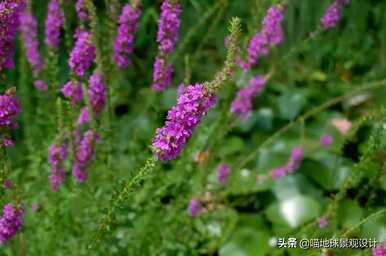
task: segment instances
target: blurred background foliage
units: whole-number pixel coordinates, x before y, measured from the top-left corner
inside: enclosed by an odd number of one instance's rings
[[[264,92],[255,100],[253,114],[247,122],[236,121],[229,113],[229,105],[237,89],[246,85],[249,78],[240,71],[235,72],[234,79],[222,86],[217,106],[197,129],[181,155],[176,161],[159,164],[151,176],[119,207],[114,224],[94,251],[86,249],[104,209],[111,207],[111,195],[121,187],[122,181],[130,178],[151,153],[149,147],[156,128],[162,126],[167,111],[176,101],[176,87],[184,81],[193,83],[211,80],[224,63],[226,50],[224,43],[229,19],[234,16],[241,17],[243,26],[241,49],[245,49],[251,36],[260,29],[261,20],[269,6],[279,1],[265,0],[183,0],[182,24],[176,53],[171,57],[175,67],[173,86],[161,94],[151,91],[152,67],[158,49],[155,40],[160,1],[144,0],[140,26],[136,37],[132,64],[125,70],[111,69],[108,86],[112,89],[112,133],[113,149],[111,164],[106,164],[107,138],[98,147],[97,158],[90,169],[90,180],[81,186],[68,178],[58,193],[51,193],[48,177],[47,149],[56,136],[55,118],[49,96],[32,88],[33,80],[20,38],[16,41],[15,70],[9,72],[8,84],[16,85],[23,109],[19,119],[20,128],[14,131],[16,146],[9,151],[13,170],[10,176],[19,186],[26,209],[25,226],[19,235],[0,249],[1,255],[211,255],[234,256],[284,255],[320,255],[321,250],[275,249],[270,244],[278,237],[306,237],[315,238],[347,237],[386,239],[386,213],[376,214],[385,207],[386,186],[385,167],[386,144],[383,108],[386,90],[381,88],[361,91],[303,120],[296,118],[327,101],[384,78],[386,73],[386,2],[379,0],[351,0],[337,28],[316,33],[321,16],[331,1],[289,0],[284,20],[285,40],[281,45],[272,49],[269,57],[263,59],[254,74],[273,72]],[[67,58],[73,40],[70,32],[78,26],[73,1],[68,0],[65,10],[69,28],[60,49],[57,82],[61,85],[70,79]],[[296,173],[276,181],[259,177],[285,162],[293,146],[299,144],[305,146],[305,159]],[[116,0],[109,3],[116,6],[111,17],[105,15],[106,2],[96,1],[101,32],[115,30],[119,6],[125,2]],[[32,1],[32,11],[38,20],[41,51],[48,58],[43,42],[47,0]],[[207,203],[205,213],[194,219],[187,214],[187,206],[191,197],[203,197]],[[226,186],[219,186],[215,176],[216,165],[222,162],[232,165],[231,177]],[[330,123],[333,118],[346,118],[353,121],[353,128],[345,137]],[[371,255],[370,250],[335,250],[328,255]],[[256,151],[267,138],[290,122],[294,122],[290,129]],[[328,148],[319,147],[319,138],[323,133],[334,136],[334,143]],[[315,221],[326,212],[330,214],[328,227],[320,229]],[[33,201],[42,207],[35,214],[31,209]],[[106,118],[101,121],[103,131]]]

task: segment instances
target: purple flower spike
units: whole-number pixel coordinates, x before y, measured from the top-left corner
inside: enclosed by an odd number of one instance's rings
[[[223,164],[219,164],[217,168],[217,178],[220,184],[224,185],[226,183],[231,170],[229,165]]]
[[[189,205],[188,210],[189,215],[194,216],[195,216],[199,215],[202,211],[202,204],[200,200],[196,198],[192,198],[190,201]]]
[[[126,4],[123,8],[119,19],[119,23],[118,32],[115,40],[114,47],[114,53],[113,58],[116,63],[118,67],[123,68],[127,67],[130,63],[129,55],[132,53],[134,46],[134,35],[138,28],[138,20],[141,14],[140,10],[133,8],[130,4]]]
[[[26,0],[8,0],[6,1],[0,1],[0,72],[5,69],[10,69],[14,67],[14,63],[12,59],[13,53],[13,40],[17,30],[20,24],[20,16],[26,6]]]
[[[19,103],[16,97],[5,95],[0,95],[0,129],[2,126],[6,126],[10,128],[14,128],[16,125],[14,122],[14,120],[21,110],[20,107]]]
[[[92,41],[92,37],[90,32],[84,31],[78,28],[75,34],[76,41],[75,45],[70,54],[69,65],[71,69],[76,75],[81,77],[85,75],[85,73],[92,63],[95,58],[96,54],[96,48]]]
[[[95,149],[95,145],[98,141],[98,136],[90,129],[85,132],[78,148],[76,152],[75,162],[72,170],[72,174],[74,178],[75,178],[77,182],[82,183],[86,181],[88,177],[87,171],[87,167],[88,167],[93,158],[94,153]]]
[[[49,147],[48,154],[48,160],[51,165],[51,171],[49,177],[49,179],[51,183],[51,189],[53,192],[57,192],[60,184],[64,182],[65,176],[65,171],[63,167],[62,168],[64,160],[65,161],[67,154],[68,145],[67,144],[59,145],[54,144]]]
[[[166,89],[171,83],[172,82],[172,78],[173,68],[171,64],[167,64],[165,60],[160,58],[161,57],[157,57],[154,63],[153,80],[153,89],[156,91],[162,91]]]
[[[341,18],[344,5],[348,4],[350,0],[336,0],[326,9],[325,13],[321,19],[321,23],[324,30],[335,27]]]
[[[105,105],[107,90],[106,92],[106,87],[104,83],[103,82],[102,76],[98,72],[94,72],[90,77],[89,81],[89,85],[88,92],[90,101],[93,111],[96,115],[100,114],[103,110]]]
[[[81,22],[83,22],[87,20],[89,15],[88,13],[85,5],[86,1],[84,0],[77,0],[76,4],[75,6],[78,17]]]
[[[34,74],[38,74],[42,69],[44,64],[39,51],[39,43],[37,37],[37,23],[35,18],[29,13],[24,11],[24,14],[20,17],[21,27],[22,34],[25,48],[26,49],[27,59],[29,63],[32,67]]]
[[[154,153],[159,160],[171,160],[177,158],[181,151],[183,146],[191,136],[194,129],[200,122],[203,117],[206,116],[208,109],[215,105],[216,98],[212,95],[208,95],[205,91],[204,84],[194,84],[196,85],[191,85],[185,88],[182,94],[178,97],[176,105],[170,109],[167,115],[165,126],[156,130],[156,134],[152,144]]]
[[[161,6],[161,11],[157,36],[157,41],[159,44],[159,48],[161,55],[171,53],[174,49],[177,39],[179,29],[180,25],[180,20],[179,16],[182,11],[180,3],[173,3],[168,0],[164,0]]]
[[[246,61],[238,61],[241,68],[247,71],[254,65],[258,65],[258,59],[263,56],[267,56],[269,52],[269,45],[275,45],[280,44],[283,40],[283,31],[281,25],[282,20],[283,22],[283,7],[279,5],[272,5],[268,10],[266,15],[263,20],[262,24],[262,28],[260,32],[256,33],[252,38],[249,43],[247,51],[248,56]]]
[[[48,12],[47,17],[45,23],[45,44],[49,46],[58,47],[60,43],[60,36],[64,21],[64,14],[57,0],[51,0],[49,3],[48,8]]]
[[[21,208],[16,208],[11,204],[6,204],[3,208],[3,214],[0,219],[0,245],[3,244],[14,236],[15,236],[17,232],[22,228],[23,222],[24,210]]]
[[[291,154],[287,163],[287,171],[288,173],[292,173],[296,171],[299,168],[303,158],[304,152],[303,148],[301,146],[297,146],[293,148]]]
[[[263,89],[266,82],[266,80],[264,76],[256,76],[250,81],[248,86],[243,88],[239,90],[235,98],[232,102],[231,107],[231,112],[235,114],[244,120],[248,119],[252,111],[252,103],[253,97],[258,96],[256,95],[260,94]]]

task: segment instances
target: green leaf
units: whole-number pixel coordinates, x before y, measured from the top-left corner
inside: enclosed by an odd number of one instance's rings
[[[362,214],[362,209],[357,201],[350,200],[346,199],[341,202],[339,206],[338,214],[339,224],[343,226],[344,227],[351,227],[356,224],[361,220]]]
[[[306,222],[314,219],[320,215],[320,207],[317,201],[313,198],[301,195],[297,195],[295,196],[289,197],[271,205],[265,212],[268,219],[272,222],[277,226],[287,227],[288,226],[294,228],[300,226]]]
[[[306,96],[304,92],[299,90],[288,90],[283,94],[279,97],[278,102],[280,117],[287,120],[291,120],[295,118],[300,112],[306,104],[307,103]]]
[[[269,246],[268,241],[270,237],[268,233],[264,232],[248,227],[243,227],[236,229],[230,240],[221,247],[219,254],[222,256],[233,256],[237,255],[242,256],[262,256],[266,254],[269,250]]]
[[[239,137],[233,136],[235,137],[231,137],[227,140],[226,141],[222,148],[219,150],[219,154],[223,156],[229,155],[242,151],[244,147],[244,141]]]

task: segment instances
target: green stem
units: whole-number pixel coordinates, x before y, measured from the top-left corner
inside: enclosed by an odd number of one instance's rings
[[[128,198],[134,187],[139,185],[141,181],[147,178],[155,168],[157,160],[153,157],[148,158],[144,165],[133,178],[127,181],[126,182],[120,192],[114,195],[111,199],[111,203],[110,207],[101,219],[98,225],[98,227],[92,240],[88,247],[90,249],[94,249],[101,239],[104,231],[108,230],[113,222],[113,218],[116,211],[119,206]]]

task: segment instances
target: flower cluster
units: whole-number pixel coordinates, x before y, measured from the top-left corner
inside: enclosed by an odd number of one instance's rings
[[[217,178],[220,184],[225,184],[227,180],[230,173],[230,166],[225,164],[219,164],[217,168]]]
[[[93,158],[94,152],[95,143],[98,141],[98,136],[90,129],[85,132],[78,148],[76,152],[75,161],[72,171],[72,174],[77,181],[81,183],[86,181],[88,177],[87,170],[86,170]]]
[[[292,173],[296,171],[300,166],[301,163],[303,159],[304,151],[302,147],[301,146],[297,146],[292,149],[292,150],[291,154],[287,162],[284,166],[282,166],[275,168],[271,171],[271,175],[273,179],[278,179],[282,177],[287,173],[291,174]]]
[[[171,82],[172,80],[173,69],[172,65],[167,63],[164,59],[157,57],[154,63],[153,78],[153,89],[156,91],[162,91],[166,89]]]
[[[323,146],[328,146],[332,144],[333,142],[333,137],[331,135],[325,134],[327,135],[322,135],[320,138],[320,144]]]
[[[19,103],[17,98],[13,96],[9,95],[0,95],[0,127],[5,126],[9,127],[10,128],[15,128],[16,126],[17,125],[13,122],[18,113],[21,111]]]
[[[202,204],[200,200],[196,198],[192,198],[190,201],[188,208],[188,211],[189,215],[194,216],[195,216],[199,215],[202,211]]]
[[[64,14],[57,0],[51,0],[49,3],[48,8],[48,12],[47,17],[45,21],[45,44],[49,46],[57,47],[59,45],[60,41],[60,37],[61,31],[64,21]]]
[[[43,60],[41,57],[39,50],[39,43],[37,37],[37,23],[35,18],[29,12],[25,12],[20,18],[22,35],[24,40],[25,50],[26,48],[27,59],[31,66],[35,74],[39,73],[43,67]]]
[[[168,0],[164,0],[161,6],[161,15],[160,15],[158,31],[157,36],[157,41],[159,44],[159,49],[161,54],[167,54],[173,51],[177,38],[180,25],[180,20],[179,16],[182,10],[180,4],[176,3],[172,3]]]
[[[65,176],[65,171],[63,167],[63,163],[66,158],[68,146],[67,144],[58,145],[54,144],[49,147],[48,154],[48,160],[51,165],[51,171],[49,177],[49,179],[51,183],[51,189],[53,192],[57,192],[58,190],[59,185],[64,182]]]
[[[104,109],[106,98],[107,91],[102,79],[102,77],[98,72],[94,72],[90,77],[89,80],[89,84],[88,93],[90,102],[94,115],[99,115]],[[89,122],[89,116],[88,107],[86,106],[81,109],[80,114],[77,121],[79,125]]]
[[[167,115],[165,126],[156,130],[156,134],[153,140],[153,146],[154,152],[158,159],[163,160],[171,160],[176,158],[180,153],[184,144],[185,144],[192,134],[193,130],[195,127],[207,113],[208,109],[214,105],[216,101],[216,97],[213,95],[208,95],[203,84],[194,84],[196,85],[191,85],[185,88],[183,93],[178,97],[177,104],[170,109]]]
[[[321,23],[324,30],[326,30],[330,28],[335,27],[341,18],[342,14],[343,7],[350,2],[348,1],[350,0],[336,0],[326,9],[325,13],[321,19]]]
[[[252,103],[253,97],[258,96],[256,95],[260,94],[263,89],[266,82],[266,80],[264,76],[255,76],[254,78],[250,80],[249,85],[239,90],[235,98],[232,102],[231,107],[231,112],[235,114],[245,120],[249,117],[252,111]]]
[[[134,35],[138,27],[138,20],[140,16],[141,12],[140,10],[135,8],[130,4],[126,4],[123,8],[121,14],[119,18],[119,25],[117,34],[114,45],[114,53],[113,58],[116,63],[118,67],[123,68],[127,67],[130,63],[129,55],[132,53],[134,46],[133,44],[134,40]]]
[[[8,0],[6,1],[1,1],[0,4],[0,71],[6,68],[13,68],[14,63],[12,59],[13,51],[13,40],[16,32],[20,24],[20,16],[26,5],[26,0]]]
[[[84,76],[86,71],[91,65],[96,55],[96,46],[92,42],[92,38],[91,33],[87,31],[83,31],[78,28],[75,34],[76,41],[75,45],[70,54],[69,65],[73,72],[78,76]]]
[[[266,15],[263,20],[262,25],[261,31],[254,35],[250,41],[247,50],[248,56],[246,61],[240,60],[239,66],[245,70],[249,70],[252,65],[257,65],[259,57],[268,55],[270,45],[276,45],[282,42],[283,38],[283,31],[281,25],[282,20],[283,22],[283,6],[279,5],[274,5],[269,8]]]
[[[34,82],[34,86],[37,90],[41,90],[46,91],[48,89],[48,85],[43,81],[41,80],[37,80]]]
[[[180,25],[180,19],[179,17],[182,10],[180,4],[175,1],[164,0],[161,6],[161,13],[159,21],[157,36],[157,41],[159,44],[159,56],[157,56],[154,63],[153,80],[153,89],[157,91],[162,91],[166,89],[171,83],[172,79],[173,68],[171,64],[166,63],[166,56],[171,53],[174,49],[177,39],[179,29]]]
[[[89,15],[87,10],[86,7],[86,0],[77,0],[76,4],[75,6],[78,17],[81,22],[83,22],[87,20]]]
[[[101,113],[104,109],[106,98],[107,90],[106,92],[106,87],[103,81],[102,77],[99,72],[95,72],[90,76],[89,80],[89,84],[88,93],[91,105],[93,112],[97,115]]]
[[[376,247],[372,249],[372,256],[385,256],[386,254],[386,241],[385,243],[377,245]]]
[[[82,101],[83,99],[83,93],[81,83],[76,81],[70,81],[63,85],[63,86],[61,89],[62,94],[66,97],[71,99],[73,104],[75,105],[77,103]]]
[[[320,217],[318,220],[319,227],[322,228],[326,227],[328,224],[329,223],[327,218],[325,217]]]
[[[6,204],[3,208],[3,214],[0,219],[0,244],[4,243],[13,237],[21,228],[23,224],[24,209],[20,208],[16,208],[11,204]]]

